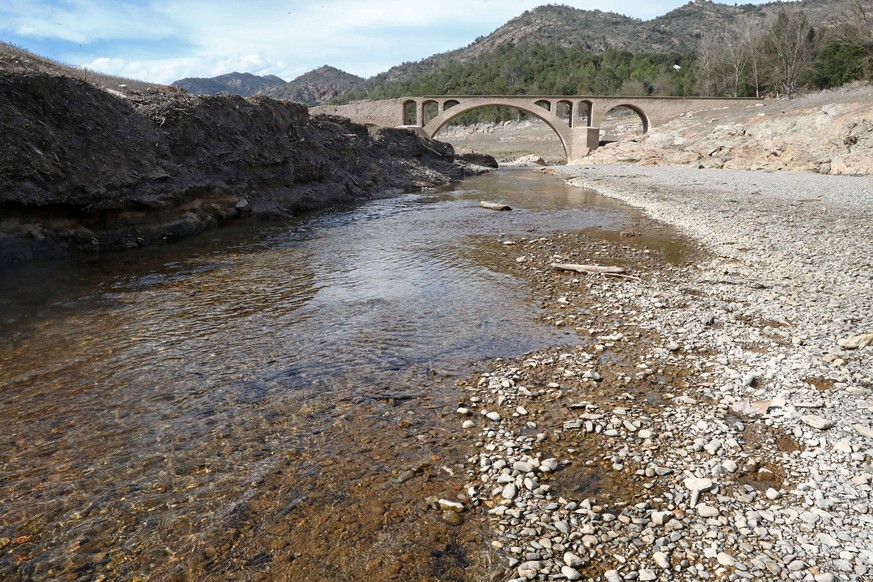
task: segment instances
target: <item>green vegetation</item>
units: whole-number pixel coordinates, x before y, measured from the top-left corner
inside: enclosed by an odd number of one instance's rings
[[[693,93],[694,83],[690,58],[677,55],[653,54],[638,55],[610,48],[599,54],[592,54],[578,45],[567,47],[536,42],[523,41],[517,44],[504,44],[473,59],[463,62],[452,60],[430,72],[418,75],[407,81],[392,82],[376,81],[369,91],[343,95],[336,103],[343,103],[356,99],[387,99],[410,95],[466,95],[470,94],[497,95],[546,94],[550,95],[613,94],[640,95],[688,95]]]
[[[340,104],[359,99],[388,99],[411,95],[580,95],[675,96],[698,95],[746,97],[769,94],[792,97],[802,88],[825,89],[856,80],[873,80],[873,0],[851,0],[840,4],[841,13],[831,12],[832,20],[823,20],[819,14],[816,28],[803,10],[793,7],[764,15],[759,11],[744,11],[726,25],[711,26],[699,39],[696,51],[681,53],[634,53],[609,47],[599,52],[589,43],[567,44],[540,30],[535,38],[503,42],[472,56],[468,51],[426,67],[426,63],[405,64],[404,75],[380,75],[369,81],[364,89],[346,93],[330,102]],[[501,121],[523,117],[518,111],[499,108],[467,113],[460,122]],[[709,10],[712,6],[701,4],[675,11],[674,18],[700,10]],[[539,10],[541,20],[553,16],[554,6]],[[576,12],[552,19],[566,24]]]
[[[854,0],[849,6],[849,13],[838,15],[833,24],[813,28],[805,11],[795,8],[783,10],[766,22],[740,21],[732,27],[711,32],[702,39],[697,51],[696,88],[702,95],[757,96],[768,93],[792,98],[801,87],[826,89],[857,80],[873,81],[873,0]]]

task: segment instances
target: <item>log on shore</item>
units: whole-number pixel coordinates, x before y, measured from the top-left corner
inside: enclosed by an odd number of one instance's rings
[[[552,263],[551,266],[556,269],[560,270],[573,271],[581,273],[586,273],[609,274],[615,275],[625,273],[626,269],[622,267],[614,266],[606,266],[579,264]]]
[[[513,209],[508,205],[497,203],[485,201],[480,201],[479,205],[484,208],[491,210],[500,211],[509,211]]]

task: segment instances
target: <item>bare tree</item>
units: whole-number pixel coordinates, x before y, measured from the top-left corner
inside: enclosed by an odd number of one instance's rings
[[[742,39],[747,51],[748,59],[748,71],[750,82],[754,87],[755,93],[755,97],[761,97],[760,55],[758,37],[759,34],[757,26],[752,25],[751,21],[748,21],[748,26],[741,29]]]
[[[800,10],[782,11],[761,36],[759,46],[760,68],[770,82],[789,99],[795,95],[802,76],[813,68],[819,49],[818,36],[809,24],[806,13]]]
[[[721,34],[724,49],[724,54],[726,58],[725,65],[729,74],[729,95],[736,98],[739,94],[741,81],[749,60],[749,50],[739,30],[725,30]]]
[[[719,95],[721,90],[720,70],[722,58],[718,38],[714,35],[706,35],[699,41],[695,66],[695,80],[698,92],[703,95],[710,96]]]
[[[828,22],[830,31],[839,41],[867,45],[873,44],[873,0],[851,0],[847,8],[835,15]]]
[[[751,47],[746,40],[750,24],[742,20],[736,27],[714,31],[704,36],[698,45],[696,79],[699,92],[708,95],[728,95],[734,97],[738,97],[752,54]]]

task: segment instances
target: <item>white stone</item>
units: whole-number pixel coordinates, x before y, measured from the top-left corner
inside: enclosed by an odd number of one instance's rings
[[[573,568],[584,565],[586,562],[584,561],[577,555],[572,552],[565,552],[563,555],[563,560],[564,564]]]
[[[668,555],[666,553],[658,551],[653,553],[653,559],[656,564],[661,568],[666,569],[670,569],[670,563]]]
[[[801,416],[801,421],[810,426],[817,429],[822,430],[826,430],[832,428],[836,423],[833,421],[817,415],[807,415],[802,417]]]
[[[684,479],[684,484],[686,488],[692,491],[707,491],[712,488],[713,483],[711,479],[707,478],[688,477]]]
[[[540,561],[528,561],[520,564],[517,569],[519,577],[530,580],[534,579],[538,575],[538,571],[543,567]]]
[[[651,519],[653,524],[658,525],[664,525],[672,519],[673,515],[671,512],[665,511],[656,511],[652,513]]]
[[[697,505],[697,512],[699,516],[707,518],[712,517],[717,517],[721,512],[715,507],[709,505],[703,504]]]
[[[554,472],[558,467],[558,460],[554,458],[549,458],[544,460],[540,463],[539,470],[543,472]]]
[[[464,505],[461,503],[449,500],[443,499],[439,499],[438,502],[440,509],[460,513],[464,511]]]
[[[517,489],[515,483],[508,483],[503,489],[501,495],[505,500],[511,500],[515,498],[517,494]]]
[[[513,469],[522,473],[529,473],[534,471],[534,465],[528,462],[518,461],[513,464]]]
[[[575,581],[581,579],[581,575],[578,571],[571,567],[566,565],[561,567],[561,572],[564,577],[568,580]]]
[[[493,421],[500,421],[501,417],[499,413],[492,411],[491,412],[487,412],[485,416],[489,419]]]
[[[732,566],[736,563],[734,558],[728,554],[724,552],[719,552],[716,557],[718,563],[724,566]]]
[[[861,424],[857,423],[853,424],[853,428],[860,434],[864,436],[869,438],[873,438],[873,429]]]

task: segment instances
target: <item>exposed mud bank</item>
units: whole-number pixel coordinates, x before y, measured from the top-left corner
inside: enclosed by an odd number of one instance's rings
[[[141,91],[100,89],[82,80],[47,73],[9,70],[0,63],[0,200],[0,265],[85,251],[119,250],[193,234],[226,220],[245,215],[281,216],[347,202],[448,183],[471,171],[471,165],[456,160],[451,146],[396,129],[370,129],[336,117],[310,117],[305,106],[261,97],[248,99],[235,96],[198,97],[182,92],[154,88]]]

